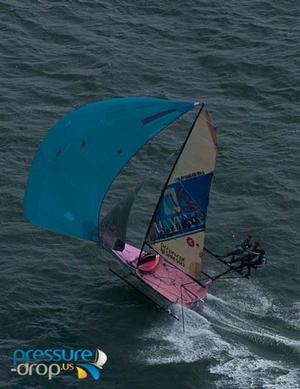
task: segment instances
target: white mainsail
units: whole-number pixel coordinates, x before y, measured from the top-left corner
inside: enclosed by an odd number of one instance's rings
[[[184,144],[162,193],[151,222],[145,242],[163,257],[188,274],[195,277],[200,273],[204,247],[205,227],[209,196],[216,158],[216,129],[212,122],[207,110],[203,104]]]

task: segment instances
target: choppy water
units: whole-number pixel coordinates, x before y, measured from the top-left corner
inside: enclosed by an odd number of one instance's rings
[[[49,382],[44,378],[18,378],[10,372],[12,351],[17,348],[101,347],[109,357],[100,386],[104,388],[285,388],[300,388],[300,345],[299,258],[300,203],[299,104],[300,72],[299,62],[300,6],[298,1],[155,1],[26,1],[0,0],[1,55],[0,60],[1,104],[0,159],[0,213],[1,290],[0,317],[1,387],[72,387],[79,383],[74,379]],[[219,252],[229,249],[236,237],[249,230],[264,243],[271,264],[248,281],[225,280],[215,284],[203,309],[198,312],[186,311],[186,334],[182,334],[180,325],[152,306],[107,271],[107,265],[115,261],[92,244],[55,235],[31,226],[22,215],[22,203],[28,170],[37,147],[49,128],[62,116],[85,102],[125,95],[143,95],[190,100],[205,100],[219,128],[219,152],[208,223],[207,245]],[[175,131],[152,144],[151,157],[158,167],[177,146],[181,132],[179,125]],[[145,196],[136,220],[136,236],[140,238],[144,210],[148,209],[151,196]],[[147,158],[139,160],[141,170],[148,171]],[[79,385],[92,388],[95,382],[89,381]],[[128,185],[134,181],[133,174],[128,176]]]

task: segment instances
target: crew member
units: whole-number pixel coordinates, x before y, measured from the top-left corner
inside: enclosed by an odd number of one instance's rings
[[[257,269],[258,266],[265,266],[267,263],[267,258],[265,254],[265,251],[261,249],[255,256],[254,258],[249,257],[249,255],[241,258],[241,265],[235,269],[237,269],[242,275],[244,267],[247,267],[247,273],[244,277],[249,278],[251,274],[251,268],[253,268]]]
[[[250,249],[251,245],[252,236],[251,234],[247,234],[245,237],[245,239],[241,241],[239,245],[237,245],[235,250],[231,252],[227,253],[225,257],[232,256],[230,261],[229,262],[229,263],[233,263],[240,259],[240,257],[238,257],[236,260],[235,256],[239,256],[245,253],[246,251]]]

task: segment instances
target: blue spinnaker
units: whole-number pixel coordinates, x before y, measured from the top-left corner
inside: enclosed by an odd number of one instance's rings
[[[139,149],[162,130],[188,111],[194,108],[194,103],[187,103],[151,98],[120,98],[89,104],[78,109],[63,118],[51,129],[38,150],[31,168],[26,190],[24,202],[24,214],[33,223],[51,231],[74,237],[95,241],[99,241],[98,222],[99,212],[103,200],[108,189],[122,168]]]

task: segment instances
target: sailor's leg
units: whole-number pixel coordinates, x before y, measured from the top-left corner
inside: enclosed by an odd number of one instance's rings
[[[239,256],[235,257],[234,254],[232,257],[227,263],[231,264],[236,262],[240,260],[240,257]]]
[[[242,274],[243,272],[243,266],[241,265],[239,266],[233,266],[232,269],[233,269],[239,273]]]
[[[241,265],[237,267],[236,266],[237,271],[241,274],[243,274],[243,269],[248,266],[247,262],[244,260],[242,259],[244,258],[239,258],[241,261]]]
[[[246,275],[244,276],[247,278],[249,278],[251,274],[251,265],[249,262],[247,265],[247,270],[248,270]]]
[[[239,248],[235,249],[235,250],[228,253],[223,257],[226,257],[240,255],[244,252]]]

